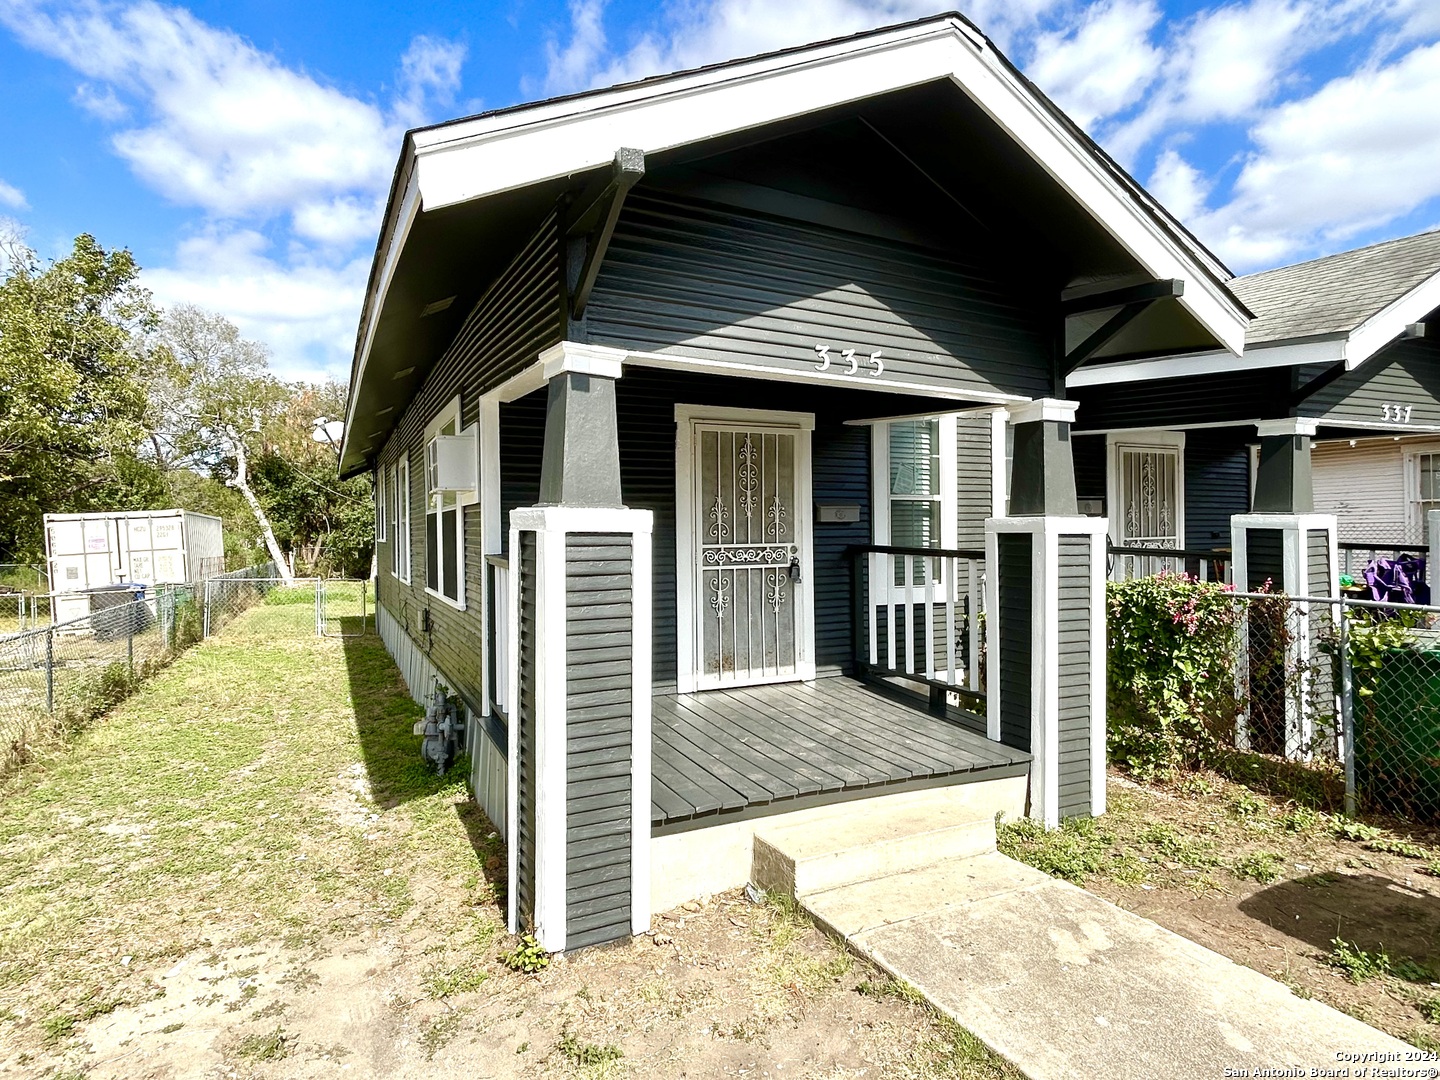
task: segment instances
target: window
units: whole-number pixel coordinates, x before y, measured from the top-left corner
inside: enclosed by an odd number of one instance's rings
[[[1407,529],[1409,539],[1413,542],[1427,541],[1428,512],[1440,509],[1440,452],[1420,452],[1412,455],[1415,484],[1415,496],[1412,502],[1412,514],[1411,523]]]
[[[402,458],[393,466],[388,486],[390,499],[390,516],[393,523],[393,541],[391,545],[392,574],[408,584],[411,578],[410,559],[411,533],[410,490],[408,460],[407,456]]]
[[[387,538],[388,511],[388,496],[386,479],[390,466],[380,466],[376,472],[375,504],[376,510],[375,538],[377,542],[385,542]]]
[[[936,548],[954,547],[958,515],[956,485],[956,433],[954,417],[893,421],[875,426],[873,440],[877,510],[875,520],[876,543],[883,546]],[[913,558],[912,583],[924,585],[927,565],[935,582],[940,583],[939,562],[919,557]],[[894,560],[894,585],[903,586],[905,582],[905,565],[902,559]]]
[[[475,483],[473,435],[468,449],[456,438],[463,435],[460,425],[460,399],[456,396],[427,427],[425,436],[426,540],[425,563],[426,591],[457,608],[465,606],[463,507],[477,500],[473,489],[457,489],[449,478],[458,472],[470,478],[460,483]]]

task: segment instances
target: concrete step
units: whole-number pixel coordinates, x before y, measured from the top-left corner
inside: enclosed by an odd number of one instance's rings
[[[917,803],[879,813],[755,831],[752,879],[757,886],[802,897],[843,886],[878,879],[996,850],[994,819],[973,806]]]

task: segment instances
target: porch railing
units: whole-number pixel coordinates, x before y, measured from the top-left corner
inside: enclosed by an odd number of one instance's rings
[[[1231,553],[1229,549],[1199,549],[1133,545],[1122,546],[1111,543],[1108,547],[1110,578],[1121,581],[1150,576],[1163,572],[1190,574],[1202,581],[1231,582]]]
[[[849,548],[855,613],[853,621],[855,663],[861,674],[910,680],[929,687],[932,706],[943,711],[946,694],[955,694],[967,709],[983,709],[983,636],[984,554],[982,550],[866,545]]]
[[[508,559],[498,555],[487,555],[486,570],[491,649],[486,661],[489,666],[490,705],[499,715],[508,717],[510,657],[509,620],[510,573]]]
[[[1355,578],[1377,559],[1395,559],[1404,554],[1417,555],[1428,559],[1428,547],[1425,543],[1405,544],[1386,542],[1374,543],[1370,542],[1340,541],[1337,545],[1340,564],[1340,573]]]

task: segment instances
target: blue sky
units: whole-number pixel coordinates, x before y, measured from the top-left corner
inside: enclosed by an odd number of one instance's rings
[[[287,377],[345,377],[380,212],[405,127],[550,95],[815,40],[945,10],[918,0],[672,0],[505,0],[481,4],[306,0],[199,3],[0,0],[0,214],[45,256],[60,255],[81,230],[135,252],[159,301],[216,309],[273,350],[275,369]],[[1440,226],[1440,0],[977,0],[961,9],[1226,261],[1242,273]]]

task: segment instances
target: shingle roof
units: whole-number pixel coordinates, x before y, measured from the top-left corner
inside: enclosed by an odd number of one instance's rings
[[[1386,242],[1301,263],[1232,279],[1230,289],[1256,314],[1247,331],[1247,347],[1266,342],[1348,332],[1440,271],[1440,229]]]

